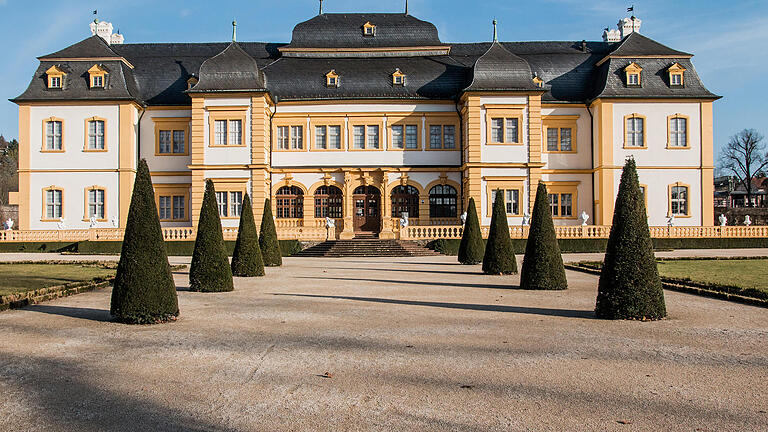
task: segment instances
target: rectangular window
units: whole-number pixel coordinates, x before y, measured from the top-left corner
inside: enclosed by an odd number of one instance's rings
[[[670,147],[687,147],[687,119],[680,117],[670,118]]]
[[[328,133],[329,149],[341,149],[341,126],[328,126]]]
[[[227,145],[227,120],[217,120],[214,122],[215,128],[215,146],[223,146]]]
[[[242,210],[243,192],[239,191],[234,192],[230,192],[230,210],[231,208],[230,217],[240,217]]]
[[[367,128],[368,135],[367,148],[372,149],[379,149],[379,125],[368,125]]]
[[[404,143],[404,129],[402,125],[395,125],[391,127],[392,133],[392,149],[403,149],[405,144]]]
[[[229,209],[228,206],[228,192],[216,192],[216,197],[217,205],[220,217],[227,217]]]
[[[630,117],[626,119],[626,132],[627,138],[626,147],[643,147],[644,145],[643,135],[644,123],[644,119],[640,117]]]
[[[495,118],[491,120],[491,142],[496,143],[503,143],[504,133],[504,118]]]
[[[50,80],[50,87],[53,88],[61,88],[61,77],[51,77]]]
[[[449,125],[445,125],[443,128],[443,148],[448,149],[455,149],[455,126]]]
[[[93,76],[92,79],[92,87],[102,87],[104,86],[103,81],[103,76]]]
[[[57,219],[62,217],[62,197],[63,191],[55,189],[51,189],[46,191],[46,217],[49,219]]]
[[[635,86],[639,85],[640,80],[639,79],[639,74],[628,74],[628,85],[633,86]]]
[[[233,146],[239,146],[243,144],[242,139],[242,120],[229,120],[229,142],[226,144]]]
[[[431,125],[430,128],[430,149],[442,149],[442,127],[439,125]]]
[[[185,208],[186,198],[185,196],[173,196],[173,220],[186,220],[186,215]]]
[[[682,75],[680,74],[672,74],[671,77],[671,85],[676,86],[681,86],[682,84]]]
[[[180,154],[185,153],[185,130],[173,130],[173,153]]]
[[[688,188],[684,186],[673,186],[671,189],[671,200],[670,204],[672,214],[678,216],[687,216],[688,212]]]
[[[519,190],[513,189],[509,190],[505,190],[504,194],[505,196],[505,203],[506,213],[510,215],[515,215],[519,214]]]
[[[518,143],[518,118],[510,118],[506,120],[506,141],[504,142],[511,143]]]
[[[418,149],[418,126],[414,125],[406,125],[406,136],[405,147],[408,149]]]
[[[161,220],[170,220],[172,217],[172,196],[159,196],[158,203],[159,216]]]
[[[105,150],[105,122],[101,120],[89,120],[88,123],[88,150]]]
[[[89,207],[88,216],[89,219],[94,216],[98,219],[105,219],[105,191],[101,189],[92,189],[88,191],[88,209]]]
[[[290,129],[291,134],[290,139],[290,150],[299,150],[303,149],[303,126],[291,126]]]
[[[62,121],[48,121],[46,124],[46,150],[55,151],[62,150]]]
[[[159,138],[159,154],[170,154],[172,149],[172,132],[168,130],[160,130],[158,140]]]
[[[558,128],[547,128],[547,151],[554,152],[558,151]]]
[[[326,126],[315,126],[315,149],[327,149],[327,131]]]
[[[566,152],[568,151],[572,151],[572,128],[560,128],[560,151]]]
[[[553,193],[548,195],[552,217],[563,217],[565,218],[573,216],[573,193]]]
[[[281,150],[290,150],[289,141],[289,130],[288,126],[277,126],[277,132],[278,148]]]
[[[353,131],[354,137],[353,141],[353,145],[355,149],[365,149],[365,126],[354,126]]]
[[[558,194],[548,194],[551,211],[551,216],[555,217],[559,216]]]

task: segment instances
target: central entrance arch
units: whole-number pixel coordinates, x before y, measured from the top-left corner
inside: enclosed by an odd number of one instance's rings
[[[371,186],[360,186],[355,189],[353,194],[354,208],[354,233],[359,234],[368,233],[375,234],[379,233],[381,229],[381,194],[378,188]]]

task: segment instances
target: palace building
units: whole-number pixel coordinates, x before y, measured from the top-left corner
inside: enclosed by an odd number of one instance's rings
[[[21,230],[82,229],[125,225],[138,159],[148,160],[163,227],[195,227],[198,219],[206,179],[214,180],[223,226],[237,227],[243,193],[252,195],[257,224],[269,197],[281,237],[303,239],[325,230],[326,217],[335,218],[337,239],[373,234],[383,238],[395,238],[404,212],[411,226],[458,225],[470,197],[474,199],[483,225],[489,225],[494,191],[502,189],[510,225],[520,225],[531,210],[538,182],[547,184],[555,225],[581,225],[584,211],[593,225],[610,225],[623,162],[630,156],[636,160],[651,225],[665,225],[670,215],[678,226],[713,225],[713,101],[719,98],[703,86],[688,55],[640,35],[640,19],[623,18],[617,29],[604,32],[602,41],[499,42],[494,32],[493,42],[447,43],[440,40],[435,25],[406,14],[320,14],[295,26],[290,43],[237,42],[225,43],[124,43],[108,22],[91,24],[92,37],[43,57],[27,89],[12,101],[19,105],[20,150],[18,203]]]

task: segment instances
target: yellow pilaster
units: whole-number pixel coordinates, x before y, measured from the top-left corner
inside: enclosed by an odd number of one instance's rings
[[[482,146],[481,123],[481,114],[480,96],[466,96],[464,100],[465,104],[464,119],[464,125],[467,139],[463,146],[467,149],[465,163],[478,163],[482,162],[481,146]],[[465,181],[464,199],[466,208],[470,198],[474,198],[477,208],[478,215],[482,212],[481,205],[481,168],[466,168],[464,173]]]
[[[604,225],[611,224],[613,217],[614,195],[614,172],[612,168],[614,164],[613,155],[614,142],[613,141],[613,103],[598,101],[595,105],[598,123],[596,157],[597,161],[596,172],[598,179],[598,185],[597,198],[599,202],[597,206],[597,213],[595,216],[595,223],[598,225]]]
[[[136,157],[137,157],[135,126],[135,107],[131,104],[120,104],[119,107],[119,214],[119,228],[125,228],[127,220],[133,186],[137,165]]]
[[[30,118],[30,106],[22,104],[19,108],[19,159],[18,163],[19,175],[19,189],[18,200],[19,210],[18,225],[20,230],[29,230],[31,219],[31,205],[30,201],[31,193],[30,176],[31,153]]]
[[[267,98],[263,95],[252,97],[251,110],[251,140],[252,146],[251,163],[253,167],[251,170],[251,198],[254,216],[257,226],[259,226],[263,215],[264,203],[266,199],[270,197],[269,173],[269,165],[267,159],[270,144],[269,135],[269,115]]]
[[[710,226],[714,225],[714,198],[713,171],[714,167],[713,154],[713,109],[712,102],[701,102],[701,180],[702,226]]]
[[[343,200],[343,207],[344,205],[343,213],[344,217],[343,221],[343,229],[339,236],[341,240],[354,238],[353,218],[354,212],[354,204],[352,194],[354,192],[353,177],[351,172],[345,170],[344,175]]]
[[[196,166],[200,166],[204,165],[205,159],[204,112],[204,98],[192,96],[192,121],[190,151],[192,165]],[[191,200],[190,209],[193,228],[197,226],[205,188],[204,170],[200,169],[192,169]]]
[[[529,122],[529,163],[541,163],[542,143],[542,126],[541,103],[541,95],[530,95],[528,98]],[[542,178],[541,167],[529,167],[529,188],[528,211],[532,214],[538,185]]]

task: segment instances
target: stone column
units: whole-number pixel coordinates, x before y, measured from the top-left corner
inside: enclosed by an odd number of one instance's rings
[[[354,238],[353,218],[354,212],[354,203],[352,195],[354,188],[352,181],[352,175],[350,171],[345,171],[344,174],[343,199],[343,225],[342,230],[339,235],[339,239],[343,240]]]

